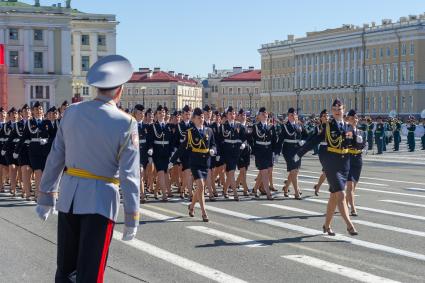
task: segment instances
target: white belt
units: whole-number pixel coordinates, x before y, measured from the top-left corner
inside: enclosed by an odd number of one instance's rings
[[[18,138],[14,139],[13,138],[13,142],[15,142],[15,143],[20,141],[20,139]]]
[[[224,142],[227,143],[234,144],[238,143],[242,143],[243,142],[239,139],[235,140],[225,139]]]
[[[169,143],[169,141],[156,141],[155,139],[154,144],[161,145],[168,145]]]
[[[270,140],[269,142],[256,141],[256,144],[266,146],[271,145],[271,144]]]
[[[180,139],[180,143],[183,143],[184,141],[184,139]]]
[[[32,138],[30,142],[39,142],[42,140],[39,138]]]
[[[296,140],[284,139],[284,142],[287,143],[297,144],[301,141],[300,140]]]
[[[28,144],[30,144],[31,141],[29,140],[27,140],[23,143]]]
[[[146,139],[143,139],[138,141],[140,142],[138,143],[142,144],[146,143]]]
[[[320,142],[320,146],[321,145],[327,146],[327,142]]]
[[[4,138],[0,138],[0,142],[4,142],[8,140]]]

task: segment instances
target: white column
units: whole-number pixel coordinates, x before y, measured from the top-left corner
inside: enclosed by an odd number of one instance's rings
[[[326,77],[325,75],[327,63],[326,65],[326,58],[327,54],[325,51],[322,55],[322,81],[320,82],[320,86],[325,87],[327,82],[325,82],[325,77]]]
[[[358,49],[356,48],[353,50],[354,54],[354,60],[353,64],[354,72],[353,83],[354,85],[359,84],[358,82],[357,71],[358,65],[358,61],[357,63],[358,59],[357,57]]]
[[[348,49],[347,52],[347,80],[346,85],[351,85],[351,81],[350,83],[351,77],[351,49]]]
[[[294,56],[294,74],[295,74],[294,78],[293,87],[294,89],[299,88],[298,83],[298,75],[297,58],[298,60],[297,56]]]
[[[4,28],[0,28],[0,44],[5,44],[5,30]]]
[[[26,29],[24,30],[23,31],[23,44],[24,50],[23,63],[24,61],[23,68],[24,68],[23,72],[31,73],[33,69],[33,63],[32,65],[33,60],[31,54],[31,34],[30,30]]]
[[[341,55],[340,53],[341,59],[340,69],[341,68],[340,72],[341,76],[341,80],[340,84],[343,85],[345,85],[346,81],[345,83],[345,49],[341,50]]]
[[[97,34],[95,33],[90,33],[90,48],[91,52],[90,53],[90,67],[97,61],[98,57],[98,49]]]
[[[47,54],[48,52],[48,57],[47,59],[48,63],[47,69],[48,73],[54,73],[55,71],[55,61],[54,63],[55,57],[54,38],[54,30],[50,29],[48,31],[48,49]]]
[[[307,54],[306,57],[305,71],[306,75],[305,80],[305,88],[308,88],[309,86],[309,82],[308,84],[309,80],[309,56],[311,55]]]
[[[61,29],[61,74],[63,75],[67,75],[71,74],[71,63],[72,65],[71,58],[71,34],[70,30]]]
[[[73,36],[73,52],[74,60],[73,65],[74,63],[73,70],[73,74],[76,76],[81,76],[81,33],[79,32],[74,32],[72,36]]]
[[[332,63],[331,63],[333,55],[332,51],[330,51],[328,55],[329,63],[327,64],[328,70],[328,80],[327,85],[330,86],[331,86],[331,76],[332,72],[331,69],[332,71],[331,65],[332,67]]]
[[[107,53],[110,54],[116,54],[116,33],[107,33],[106,36],[106,41]]]
[[[360,84],[361,84],[365,85],[363,64],[364,56],[363,47],[360,51],[360,62],[361,60],[360,69],[360,76],[359,80]]]

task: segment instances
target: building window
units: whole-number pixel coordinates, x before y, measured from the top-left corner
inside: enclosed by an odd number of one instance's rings
[[[407,70],[406,66],[402,66],[402,70],[401,79],[402,81],[406,81],[407,79]]]
[[[43,53],[41,52],[34,52],[34,68],[43,68]]]
[[[156,89],[156,94],[159,95],[160,95],[160,89]]]
[[[396,65],[394,65],[393,77],[393,81],[396,82],[398,81],[398,66]]]
[[[259,88],[255,88],[255,94],[259,94]]]
[[[90,63],[90,57],[88,56],[82,56],[81,59],[81,67],[82,71],[89,71]]]
[[[414,107],[413,102],[413,96],[409,96],[409,100],[408,107],[409,107],[408,111],[410,114],[413,110],[413,105]]]
[[[43,39],[43,30],[34,30],[34,40],[37,41],[42,41]]]
[[[380,58],[383,58],[384,54],[383,48],[380,48]]]
[[[394,48],[394,56],[398,56],[399,55],[398,52],[398,48]]]
[[[370,98],[366,97],[365,102],[365,108],[368,113],[370,111],[369,107],[370,109],[369,104],[369,99]]]
[[[414,44],[412,41],[410,44],[410,54],[413,55],[415,51]]]
[[[137,87],[135,90],[135,95],[138,95],[139,93],[139,89]]]
[[[131,93],[132,93],[130,88],[128,88],[127,91],[127,95],[131,95]]]
[[[166,95],[167,95],[167,89],[163,89],[163,94]]]
[[[377,112],[380,113],[381,113],[382,107],[381,108],[382,102],[382,97],[380,96],[378,96],[378,98],[377,105],[378,103],[377,108]]]
[[[402,46],[402,56],[405,56],[407,52],[407,50],[406,43],[403,43]]]
[[[388,95],[386,98],[386,111],[389,112],[391,107],[391,103],[390,98]]]
[[[229,94],[233,94],[233,88],[229,88]]]
[[[410,68],[409,73],[409,81],[413,82],[414,80],[414,65],[410,65],[409,70]]]
[[[390,57],[391,55],[391,50],[388,46],[386,51],[387,55],[386,53],[387,57]]]
[[[85,45],[86,46],[90,45],[90,36],[88,35],[82,35],[81,38],[81,45]]]
[[[97,44],[100,46],[106,46],[106,36],[104,35],[98,35]]]
[[[14,68],[20,67],[19,66],[19,52],[17,51],[10,51],[9,54],[9,67]]]
[[[13,29],[9,29],[9,39],[12,40],[18,40],[19,38],[19,33],[18,29],[12,28]]]
[[[89,87],[88,86],[84,86],[82,89],[82,95],[85,96],[89,96]]]
[[[389,67],[387,67],[387,72],[386,81],[388,84],[391,80],[391,68]]]
[[[377,56],[376,52],[376,48],[373,48],[372,53],[372,58],[375,59],[376,59],[376,54]]]
[[[241,88],[237,88],[237,94],[240,95],[241,93]]]

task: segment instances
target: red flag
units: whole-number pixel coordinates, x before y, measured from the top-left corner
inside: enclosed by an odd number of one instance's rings
[[[5,52],[5,48],[3,44],[0,44],[0,65],[4,65],[5,63],[5,58],[4,60]]]

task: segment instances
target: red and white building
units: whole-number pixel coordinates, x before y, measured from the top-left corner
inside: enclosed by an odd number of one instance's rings
[[[159,67],[152,70],[148,68],[140,68],[139,71],[134,73],[130,81],[124,85],[122,100],[122,107],[132,109],[137,104],[143,104],[147,108],[155,108],[159,105],[167,106],[171,110],[178,110],[182,108],[186,105],[190,105],[192,108],[197,107],[202,107],[202,86],[199,81],[181,73],[176,74],[174,71],[161,71]]]

